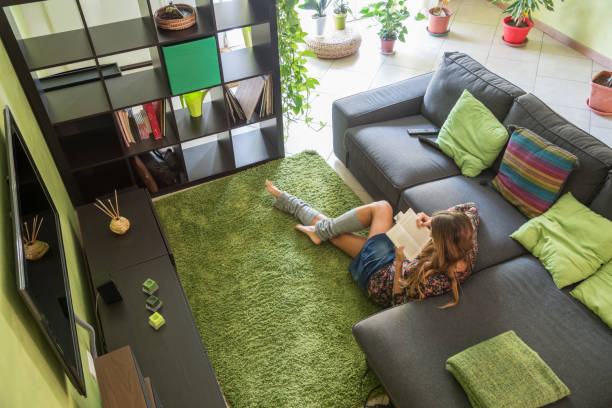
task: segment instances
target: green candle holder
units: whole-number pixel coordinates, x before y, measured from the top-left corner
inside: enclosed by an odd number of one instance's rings
[[[156,312],[162,307],[163,303],[159,298],[154,295],[151,295],[146,299],[145,308],[153,312]]]
[[[159,330],[165,323],[165,319],[160,313],[156,312],[149,316],[149,323],[155,330]]]
[[[142,287],[143,292],[144,292],[149,295],[153,295],[159,288],[158,284],[152,279],[148,278],[143,282]]]

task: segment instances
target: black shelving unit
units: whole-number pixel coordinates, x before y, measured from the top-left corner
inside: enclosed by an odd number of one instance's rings
[[[183,173],[178,183],[160,189],[159,195],[219,177],[284,156],[282,116],[275,2],[268,0],[239,0],[215,3],[211,0],[195,0],[197,25],[183,31],[165,31],[156,27],[150,2],[146,0],[125,0],[135,2],[140,12],[140,17],[94,25],[90,24],[82,6],[84,0],[73,0],[81,20],[79,29],[22,39],[7,5],[35,2],[19,0],[3,2],[0,14],[0,34],[72,200],[75,205],[87,203],[114,190],[142,185],[134,168],[133,157],[155,150],[170,148],[176,153]],[[202,117],[192,118],[186,108],[172,106],[172,95],[164,62],[162,47],[208,38],[215,37],[221,82],[211,86],[212,101],[204,103]],[[222,90],[224,85],[254,77],[260,75],[271,75],[274,86],[274,114],[261,119],[256,112],[248,122],[232,123]],[[166,135],[160,140],[143,140],[126,148],[114,111],[163,99],[167,100]],[[93,81],[44,92],[39,83],[40,71],[76,62],[89,64],[97,74]],[[122,76],[103,77],[101,66],[125,53],[149,50],[150,64],[122,67]],[[220,53],[219,37],[223,32],[250,26],[254,46]]]

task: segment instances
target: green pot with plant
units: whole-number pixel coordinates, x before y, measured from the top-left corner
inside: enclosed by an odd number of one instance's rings
[[[331,1],[327,0],[305,0],[305,2],[297,7],[307,10],[312,10],[315,12],[312,17],[316,23],[316,36],[323,36],[325,30],[326,16],[325,12],[329,5],[330,5]]]
[[[381,41],[381,52],[384,54],[393,54],[395,41],[405,42],[405,36],[408,32],[404,22],[411,16],[405,4],[405,0],[386,0],[371,4],[363,8],[360,12],[364,18],[372,17],[377,21],[380,26],[378,34]],[[421,20],[425,18],[424,14],[418,13],[415,20]]]
[[[503,19],[503,40],[509,45],[514,46],[526,43],[528,34],[533,25],[532,12],[538,10],[542,7],[550,11],[554,11],[554,0],[513,0],[502,12],[510,15]],[[504,0],[492,0],[491,3],[494,4],[502,2]]]
[[[349,12],[351,11],[346,0],[336,0],[334,8],[334,18],[335,28],[338,30],[344,30],[346,25],[346,19]]]
[[[436,36],[442,36],[447,34],[449,30],[448,27],[452,14],[450,10],[446,8],[450,0],[438,0],[437,6],[429,9],[429,21],[427,30],[431,35]]]

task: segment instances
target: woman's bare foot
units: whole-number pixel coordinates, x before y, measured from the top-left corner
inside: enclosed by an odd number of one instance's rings
[[[270,194],[277,198],[281,193],[281,191],[268,180],[265,181],[266,187],[267,189]]]
[[[315,245],[320,245],[322,241],[321,240],[316,234],[315,231],[315,227],[313,226],[305,226],[301,224],[297,224],[295,228],[300,231],[306,234],[312,241]]]

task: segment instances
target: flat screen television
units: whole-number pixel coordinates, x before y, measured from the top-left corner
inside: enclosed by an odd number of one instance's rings
[[[62,233],[56,208],[42,179],[8,107],[4,107],[4,115],[7,146],[10,204],[10,218],[14,235],[15,267],[18,290],[71,381],[81,395],[86,395],[86,390],[69,284],[62,241]],[[35,260],[43,251],[35,251],[45,247],[41,244],[28,248],[28,238],[34,238],[33,223],[36,217],[37,241],[48,244],[48,249],[40,259]],[[25,252],[27,248],[28,257]]]

